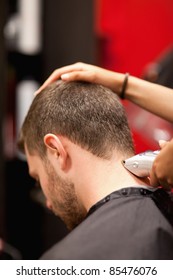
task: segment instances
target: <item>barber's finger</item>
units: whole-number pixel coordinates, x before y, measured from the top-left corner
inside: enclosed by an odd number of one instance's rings
[[[53,72],[43,84],[35,93],[36,96],[39,93],[46,87],[53,82],[59,79],[60,79],[62,74],[74,71],[82,71],[82,63],[76,63],[74,64],[62,67],[53,71]]]
[[[161,149],[165,147],[167,145],[168,141],[163,140],[159,140],[159,145]]]
[[[158,187],[160,184],[154,171],[153,172],[153,168],[150,173],[150,185],[153,187]]]
[[[54,71],[49,77],[42,85],[35,93],[36,96],[38,93],[39,93],[50,84],[55,81],[59,79],[61,74],[59,70],[60,69],[58,69]]]
[[[3,241],[0,237],[0,251],[3,251],[3,246],[4,248]]]
[[[78,81],[93,82],[93,83],[96,82],[96,76],[94,71],[73,71],[75,72],[66,73],[61,75],[61,79],[64,81]]]
[[[165,189],[163,190],[170,191],[173,189],[173,185],[169,184],[166,180],[165,178],[164,180],[160,180],[159,182],[159,186],[161,186]]]
[[[173,185],[172,184],[168,182],[167,178],[158,178],[154,172],[153,169],[150,173],[150,184],[151,186],[157,188],[155,187],[162,186],[165,190],[169,191],[173,189]]]

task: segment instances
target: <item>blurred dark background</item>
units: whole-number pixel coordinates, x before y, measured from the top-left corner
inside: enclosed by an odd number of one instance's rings
[[[47,210],[44,204],[44,198],[39,189],[35,188],[35,182],[29,177],[26,159],[16,150],[16,140],[21,124],[33,97],[33,93],[39,86],[51,73],[56,68],[79,61],[98,65],[114,71],[129,72],[133,75],[173,88],[173,0],[75,0],[71,1],[65,0],[0,0],[0,79],[1,83],[0,104],[0,122],[1,128],[0,133],[0,236],[4,243],[4,258],[37,259],[47,249],[66,235],[67,231],[64,225],[60,220]],[[158,149],[157,140],[162,139],[169,140],[173,134],[173,125],[125,101],[124,103],[133,133],[137,152],[147,149]],[[13,252],[13,248],[17,249],[18,255]]]

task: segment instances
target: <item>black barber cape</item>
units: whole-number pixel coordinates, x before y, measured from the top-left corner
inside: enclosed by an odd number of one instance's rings
[[[173,203],[170,196],[166,192],[161,189],[154,191],[139,186],[121,189],[110,194],[91,208],[85,220],[74,229],[61,241],[55,245],[42,256],[41,259],[51,260],[55,259],[68,260],[76,259],[77,260],[99,260],[103,259],[107,260],[111,260],[153,259],[173,259]]]

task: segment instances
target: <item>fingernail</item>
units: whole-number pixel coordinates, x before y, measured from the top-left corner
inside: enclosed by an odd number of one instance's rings
[[[34,96],[36,96],[39,92],[39,90],[38,90],[34,92]]]
[[[39,89],[35,91],[34,96],[35,96],[41,92],[42,91],[42,87],[39,88]]]
[[[69,74],[62,74],[61,77],[62,80],[66,80],[69,79]]]

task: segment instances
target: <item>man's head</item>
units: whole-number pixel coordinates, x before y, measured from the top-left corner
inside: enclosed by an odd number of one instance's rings
[[[61,137],[65,138],[75,145],[97,157],[106,160],[110,160],[114,151],[127,157],[129,155],[133,154],[133,143],[124,110],[117,96],[108,89],[102,86],[93,84],[74,82],[69,83],[61,82],[57,82],[48,87],[35,97],[23,124],[19,140],[19,148],[25,152],[30,170],[32,176],[39,180],[44,193],[49,201],[54,212],[59,215],[65,222],[70,229],[80,222],[86,214],[86,212],[77,196],[74,183],[72,177],[68,175],[71,167],[67,162],[68,149],[61,143]],[[55,155],[53,159],[51,154]],[[38,173],[38,165],[40,167]]]

